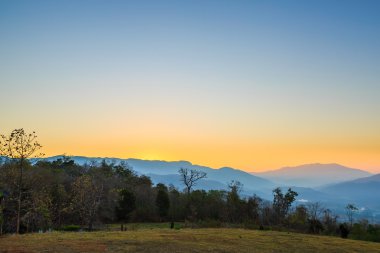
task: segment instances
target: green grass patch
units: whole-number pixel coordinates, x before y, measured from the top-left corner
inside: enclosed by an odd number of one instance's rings
[[[140,227],[136,230],[122,231],[73,232],[56,232],[41,234],[28,234],[17,236],[11,235],[0,237],[0,252],[14,253],[19,252],[61,252],[65,253],[86,252],[152,252],[156,253],[167,252],[240,252],[286,252],[335,252],[339,253],[350,252],[380,252],[380,243],[360,241],[326,236],[318,236],[286,232],[239,229],[232,228],[192,229],[185,228],[180,230],[164,228],[152,224],[147,228]]]

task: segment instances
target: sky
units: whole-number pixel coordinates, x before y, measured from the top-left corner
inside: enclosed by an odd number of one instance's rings
[[[7,134],[16,128],[24,128],[27,132],[36,131],[46,156],[58,154],[166,160],[184,160],[216,168],[228,166],[248,171],[261,171],[309,163],[336,163],[380,174],[380,1],[319,0],[303,1],[114,1],[83,0],[79,1],[41,1],[1,0],[0,5],[0,132]]]

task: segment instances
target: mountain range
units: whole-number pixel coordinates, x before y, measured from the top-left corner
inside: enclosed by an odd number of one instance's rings
[[[144,160],[129,158],[130,159],[108,158],[90,157],[76,156],[72,156],[71,159],[79,165],[95,163],[99,163],[104,160],[108,163],[112,163],[116,164],[125,163],[132,167],[135,172],[139,174],[147,175],[151,178],[153,183],[160,183],[171,184],[180,189],[182,189],[183,185],[180,180],[178,170],[182,168],[195,169],[207,173],[207,178],[200,181],[194,189],[203,189],[208,190],[213,189],[228,190],[228,183],[232,180],[238,180],[244,185],[244,189],[247,194],[259,193],[263,194],[276,186],[271,181],[234,168],[226,167],[215,169],[205,166],[195,165],[187,161],[175,161],[171,162],[158,160]],[[53,161],[63,157],[61,156],[54,156],[43,159]]]
[[[95,163],[99,163],[104,160],[108,163],[120,164],[121,163],[126,163],[133,168],[136,173],[149,176],[154,184],[160,183],[171,184],[179,189],[184,189],[178,173],[179,168],[195,169],[207,173],[207,178],[202,180],[196,185],[195,189],[212,190],[210,189],[228,190],[228,183],[232,180],[240,181],[243,185],[243,189],[242,194],[248,196],[256,194],[265,199],[272,199],[272,190],[276,187],[282,187],[285,191],[289,186],[299,194],[297,198],[300,203],[315,202],[320,202],[329,208],[339,210],[344,213],[344,208],[347,203],[354,203],[360,206],[364,210],[371,210],[371,215],[376,212],[380,217],[380,174],[374,175],[363,170],[350,168],[337,164],[311,164],[292,167],[286,167],[276,170],[258,173],[250,173],[237,169],[228,167],[224,167],[217,169],[193,164],[187,161],[175,161],[171,162],[158,160],[124,159],[95,157],[71,156],[70,158],[79,165]],[[61,156],[54,156],[42,159],[53,161],[63,157]]]
[[[337,164],[321,164],[317,163],[315,164],[311,164],[303,165],[292,167],[286,167],[275,170],[265,172],[257,173],[252,173],[252,174],[260,177],[265,178],[277,184],[282,185],[305,187],[310,187],[314,188],[330,184],[333,184],[352,180],[360,178],[365,177],[371,176],[372,174],[366,171],[361,170],[347,167]]]
[[[358,205],[370,207],[377,210],[380,210],[380,173],[372,176],[357,179],[341,183],[330,185],[322,188],[319,190],[330,195],[345,199],[349,202],[355,203]]]

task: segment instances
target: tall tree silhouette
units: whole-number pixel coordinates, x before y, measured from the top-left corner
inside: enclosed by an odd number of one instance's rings
[[[42,148],[42,147],[37,140],[37,136],[34,131],[28,134],[22,128],[13,130],[10,135],[1,135],[0,142],[0,155],[4,156],[16,161],[17,165],[18,173],[18,178],[16,181],[18,191],[17,198],[17,210],[16,229],[16,233],[19,234],[20,226],[20,219],[23,189],[23,176],[25,163],[28,158],[39,156],[42,156],[42,154],[36,154],[37,151]]]
[[[355,212],[357,212],[359,210],[354,204],[350,203],[345,207],[347,216],[350,224],[350,228],[352,228],[354,217]]]
[[[273,190],[273,196],[274,194],[273,203],[273,208],[276,216],[277,222],[282,222],[288,213],[290,208],[292,204],[295,200],[298,195],[298,193],[289,188],[285,195],[284,193],[283,195],[281,188],[278,187]]]
[[[157,189],[156,204],[160,218],[161,219],[165,218],[167,217],[170,206],[170,201],[167,187],[163,184],[159,183],[156,187]]]

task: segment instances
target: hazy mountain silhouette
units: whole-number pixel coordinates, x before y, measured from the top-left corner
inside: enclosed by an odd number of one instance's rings
[[[258,173],[251,173],[254,175],[265,178],[274,182],[281,185],[291,186],[308,187],[312,187],[312,188],[324,185],[337,183],[356,179],[372,175],[371,173],[358,169],[349,168],[338,164],[321,164],[317,163],[313,164],[302,165],[294,167],[286,167],[276,170]]]
[[[380,173],[372,176],[345,182],[327,186],[320,189],[322,192],[338,197],[343,198],[347,200],[356,204],[365,206],[376,209],[380,209]]]
[[[206,189],[211,189],[214,187],[217,189],[227,189],[228,183],[232,180],[238,180],[244,185],[244,189],[246,192],[255,193],[273,189],[275,186],[272,182],[268,180],[237,169],[226,167],[215,169],[205,166],[195,165],[187,161],[176,161],[170,162],[157,160],[125,159],[76,156],[71,156],[70,159],[74,160],[76,163],[82,165],[86,163],[99,163],[104,160],[108,163],[113,163],[117,164],[124,162],[131,166],[138,174],[150,175],[154,183],[160,182],[168,184],[171,183],[179,188],[183,186],[175,175],[178,175],[178,170],[181,168],[196,169],[207,173],[207,178],[197,186],[202,186]],[[54,156],[43,159],[50,161],[55,161],[63,156]]]
[[[281,186],[285,191],[289,186],[298,193],[297,201],[301,204],[311,202],[320,202],[327,207],[339,210],[344,214],[344,208],[347,203],[353,203],[367,210],[380,211],[380,174],[374,175],[362,170],[349,168],[336,164],[313,164],[282,168],[278,170],[252,174],[236,169],[225,167],[218,169],[193,164],[187,161],[176,161],[170,162],[166,161],[152,160],[108,158],[76,156],[72,156],[69,158],[81,165],[85,164],[100,163],[104,160],[108,163],[120,164],[121,163],[126,163],[130,166],[139,174],[143,174],[149,176],[154,184],[161,183],[168,185],[172,184],[177,188],[182,190],[183,186],[178,174],[178,169],[183,168],[196,169],[207,173],[207,178],[200,181],[195,189],[214,190],[228,190],[228,183],[232,180],[237,180],[244,184],[242,195],[249,196],[256,194],[265,199],[269,200],[273,198],[272,191],[275,187]],[[42,159],[50,161],[55,161],[63,156],[54,156]],[[39,159],[31,159],[34,162]]]
[[[380,184],[380,174],[375,174],[375,175],[367,177],[361,178],[354,180],[352,180],[352,182],[357,183],[364,183],[375,182],[379,182]]]

